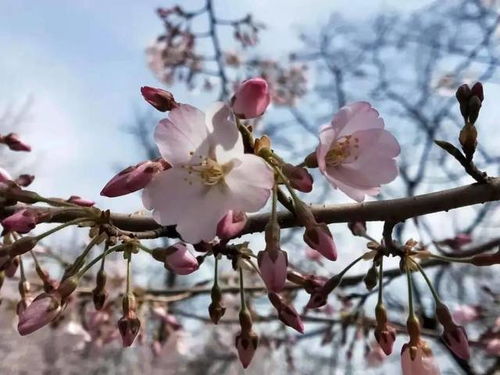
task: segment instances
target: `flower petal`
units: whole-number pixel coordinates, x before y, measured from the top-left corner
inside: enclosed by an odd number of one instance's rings
[[[230,190],[230,197],[228,193],[228,199],[231,201],[230,206],[231,209],[247,212],[256,212],[264,206],[270,196],[270,192],[274,183],[274,174],[272,170],[263,159],[257,156],[249,154],[243,154],[240,158],[238,165],[225,177],[225,181]]]
[[[222,102],[216,102],[209,107],[206,112],[206,125],[210,133],[211,152],[215,152],[215,157],[218,163],[222,164],[226,163],[235,158],[239,158],[244,152],[242,137],[238,129],[237,129],[233,113],[229,107]]]
[[[187,170],[183,168],[171,168],[158,174],[144,189],[142,198],[145,208],[153,211],[153,216],[156,221],[162,225],[174,225],[184,213],[197,203],[194,200],[203,195],[203,193],[207,188],[202,184],[200,180],[188,174]]]
[[[207,141],[208,130],[206,126],[205,117],[204,113],[192,106],[185,104],[181,104],[170,112],[168,118],[161,120],[155,130],[154,138],[156,143],[163,158],[167,160],[171,165],[176,166],[189,162],[193,158],[200,156],[208,156],[209,145]]]

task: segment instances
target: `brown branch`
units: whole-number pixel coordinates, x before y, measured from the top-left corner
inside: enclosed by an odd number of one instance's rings
[[[352,221],[381,221],[400,222],[409,218],[494,201],[500,200],[500,178],[490,178],[486,184],[473,184],[426,194],[411,197],[362,203],[325,205],[311,205],[314,214],[319,221],[327,223],[344,223]],[[162,227],[150,217],[136,215],[116,214],[111,214],[111,222],[121,230],[143,233],[136,233],[138,238],[179,237],[174,226]],[[50,222],[66,222],[83,216],[86,211],[73,208],[57,207],[59,208],[42,208],[53,213]],[[269,213],[250,215],[246,226],[241,234],[262,232],[269,219]],[[281,228],[287,228],[301,226],[290,212],[279,212],[278,217]],[[22,202],[32,202],[22,194],[18,192],[0,190],[0,197],[4,196]],[[19,207],[12,206],[0,208],[0,218],[10,215]]]

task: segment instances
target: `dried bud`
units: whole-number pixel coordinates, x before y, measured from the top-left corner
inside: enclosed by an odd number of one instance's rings
[[[160,111],[163,112],[169,111],[179,106],[175,100],[171,92],[162,89],[145,86],[141,88],[141,93],[145,100],[155,108]]]
[[[363,280],[367,289],[371,290],[377,285],[378,281],[378,272],[377,268],[375,264],[373,264],[371,268],[368,271]]]
[[[272,153],[271,148],[271,142],[270,138],[266,135],[261,136],[263,137],[257,138],[255,139],[254,146],[254,154],[259,155],[262,153],[266,154],[267,153]]]

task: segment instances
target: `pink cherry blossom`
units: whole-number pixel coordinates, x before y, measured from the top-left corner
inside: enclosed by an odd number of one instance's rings
[[[198,262],[194,256],[188,251],[186,244],[180,242],[172,246],[167,249],[167,254],[165,257],[165,266],[170,270],[177,274],[182,275],[186,275],[191,273],[197,270],[199,266]]]
[[[18,331],[22,336],[27,335],[47,325],[57,317],[61,311],[61,302],[62,298],[60,294],[56,292],[49,293],[41,293],[25,310],[20,313],[18,327]]]
[[[455,308],[455,309],[453,313],[452,312],[453,320],[458,324],[466,324],[474,321],[479,317],[479,313],[477,309],[477,308],[474,307],[469,305],[460,305]]]
[[[400,147],[393,135],[384,129],[384,123],[378,112],[367,102],[355,102],[340,109],[334,117],[330,124],[323,126],[320,131],[320,143],[316,151],[317,162],[320,170],[334,188],[338,188],[353,199],[359,202],[363,201],[366,195],[375,195],[379,193],[380,186],[390,182],[398,176],[398,169],[394,158],[400,153]]]
[[[245,81],[240,84],[231,100],[232,108],[237,117],[245,119],[249,119],[261,116],[264,113],[270,102],[270,95],[267,82],[262,78],[253,78]]]
[[[247,215],[243,212],[236,212],[230,209],[228,212],[222,219],[218,224],[217,229],[217,235],[222,239],[229,239],[234,237],[238,235],[243,229],[247,221]]]
[[[261,157],[244,153],[242,138],[234,123],[230,109],[222,103],[216,103],[206,114],[189,105],[183,104],[171,111],[168,118],[160,121],[155,131],[155,140],[161,154],[173,167],[161,172],[146,186],[143,195],[143,201],[145,208],[153,210],[153,218],[162,225],[177,225],[176,229],[185,241],[192,243],[203,241],[209,242],[215,237],[218,223],[231,210],[247,212],[256,212],[264,206],[270,195],[270,191],[274,183],[274,173]]]
[[[286,282],[288,261],[286,252],[277,249],[275,250],[270,250],[260,251],[258,254],[258,264],[261,276],[268,290],[277,293],[281,291],[284,287]]]
[[[113,177],[105,186],[100,193],[102,196],[115,197],[125,195],[144,188],[153,178],[159,172],[170,167],[166,161],[160,159],[160,160],[142,162],[134,166],[128,167],[123,170]]]
[[[405,344],[402,349],[401,359],[402,371],[402,375],[440,375],[440,371],[431,351],[426,342],[422,341],[416,345],[416,351],[415,358],[411,359],[410,348],[410,344]]]

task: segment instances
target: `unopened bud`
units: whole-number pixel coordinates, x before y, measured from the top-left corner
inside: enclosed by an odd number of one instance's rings
[[[218,285],[214,285],[211,292],[211,297],[212,301],[208,308],[209,312],[209,316],[214,324],[218,324],[219,320],[222,318],[225,313],[226,309],[221,305],[222,298],[222,294]]]
[[[68,278],[61,282],[61,283],[57,289],[57,292],[61,295],[63,299],[65,299],[71,295],[76,289],[77,287],[79,282],[79,278],[77,276],[73,276]]]
[[[353,235],[358,236],[364,236],[366,233],[366,228],[367,230],[366,223],[367,222],[361,221],[354,221],[348,223],[348,227]]]
[[[30,236],[26,236],[21,238],[20,238],[10,245],[10,249],[9,254],[12,258],[13,257],[24,254],[31,250],[36,246],[38,241],[37,237]]]
[[[163,112],[169,111],[179,106],[171,92],[162,89],[145,86],[141,88],[141,93],[145,100],[155,108],[160,111]]]

